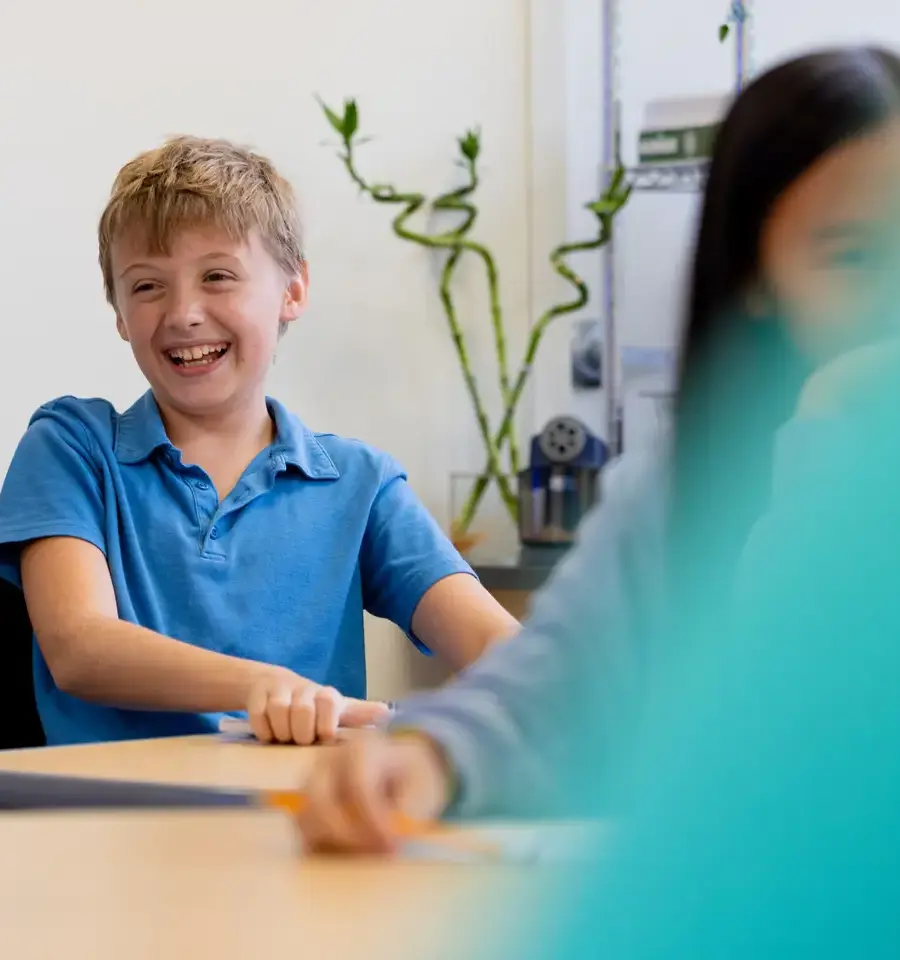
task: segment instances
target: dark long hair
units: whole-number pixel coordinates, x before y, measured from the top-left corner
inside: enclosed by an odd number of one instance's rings
[[[718,576],[729,576],[754,522],[764,510],[771,483],[773,437],[795,408],[801,386],[809,371],[776,314],[767,319],[751,316],[745,305],[749,290],[760,281],[760,242],[764,224],[779,196],[830,149],[879,127],[898,111],[900,92],[900,58],[877,48],[840,48],[815,52],[780,64],[757,78],[739,94],[719,131],[708,176],[696,244],[686,317],[683,329],[676,413],[672,527],[675,543],[695,545],[693,558],[703,555],[704,581],[714,590]],[[685,554],[675,557],[675,568],[685,568]]]

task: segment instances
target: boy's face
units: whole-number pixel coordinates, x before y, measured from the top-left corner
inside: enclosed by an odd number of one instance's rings
[[[123,237],[113,245],[111,255],[119,334],[130,343],[138,364],[160,404],[186,415],[224,415],[259,402],[276,347],[280,323],[296,320],[306,302],[306,271],[289,278],[267,250],[260,236],[254,231],[242,242],[235,242],[216,228],[185,229],[174,238],[168,255],[149,255],[138,237]]]

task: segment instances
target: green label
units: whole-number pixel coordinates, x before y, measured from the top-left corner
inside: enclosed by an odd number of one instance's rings
[[[658,164],[708,159],[711,155],[718,125],[642,132],[639,137],[639,163],[644,164]]]

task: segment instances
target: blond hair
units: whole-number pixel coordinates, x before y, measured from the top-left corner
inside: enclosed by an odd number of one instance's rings
[[[288,275],[295,275],[304,263],[302,232],[294,191],[267,158],[225,140],[181,136],[167,140],[161,147],[140,154],[119,170],[99,224],[99,257],[107,300],[115,307],[114,282],[111,264],[111,245],[126,232],[138,231],[152,254],[168,253],[175,233],[187,227],[213,225],[223,230],[235,241],[243,240],[252,229],[258,230],[271,255]]]

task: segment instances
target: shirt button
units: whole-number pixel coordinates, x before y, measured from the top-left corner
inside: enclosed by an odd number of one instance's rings
[[[199,481],[197,484],[197,489],[201,491],[205,491],[209,489],[209,484],[205,481]]]
[[[210,533],[210,537],[213,541],[214,540],[218,538],[218,531],[216,527],[213,527]]]

